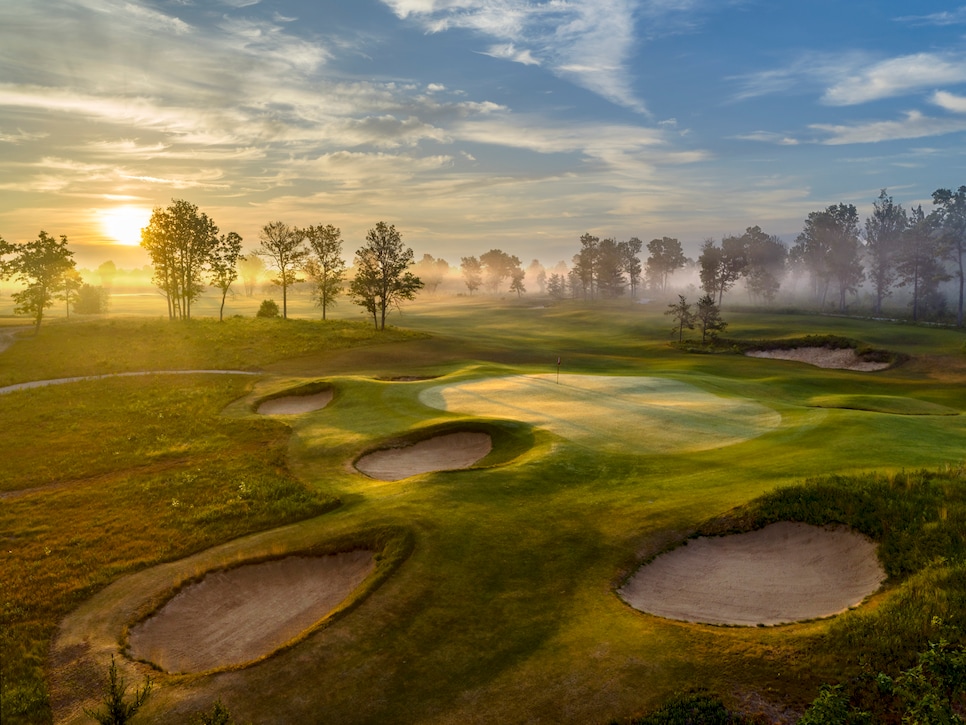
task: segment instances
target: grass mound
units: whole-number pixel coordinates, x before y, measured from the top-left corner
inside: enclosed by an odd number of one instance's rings
[[[903,415],[959,415],[959,411],[939,404],[907,397],[883,395],[836,394],[815,396],[808,401],[809,406],[823,408],[833,408]]]

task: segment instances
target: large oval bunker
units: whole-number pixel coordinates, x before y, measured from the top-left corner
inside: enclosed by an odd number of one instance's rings
[[[128,636],[132,657],[150,662],[166,672],[191,673],[242,665],[272,653],[311,628],[338,607],[375,569],[374,555],[370,551],[356,550],[324,556],[296,556],[210,572],[199,581],[185,587],[150,617],[131,628]]]
[[[824,528],[801,523],[779,522],[755,531],[727,536],[699,538],[659,556],[639,569],[618,592],[621,598],[640,611],[676,620],[714,624],[751,626],[783,624],[834,615],[857,605],[879,588],[886,577],[876,555],[876,545],[869,539],[844,527]]]

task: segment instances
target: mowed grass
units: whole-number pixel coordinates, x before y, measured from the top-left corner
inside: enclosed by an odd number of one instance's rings
[[[545,429],[570,441],[584,444],[604,453],[634,452],[642,455],[702,450],[736,443],[754,437],[778,426],[782,418],[775,411],[753,401],[715,396],[692,385],[665,378],[566,374],[562,376],[540,375],[500,377],[433,387],[421,393],[420,400],[432,407],[465,414],[517,420]]]
[[[18,605],[25,624],[5,643],[4,722],[47,722],[50,710],[15,711],[7,702],[40,702],[38,672],[55,623],[82,600],[93,609],[131,581],[126,574],[230,539],[237,556],[264,557],[267,539],[239,535],[313,514],[337,496],[342,506],[271,534],[272,547],[338,540],[371,530],[406,530],[413,539],[412,553],[387,580],[352,612],[305,641],[250,669],[174,679],[161,674],[144,716],[148,722],[182,722],[220,698],[241,722],[605,722],[654,709],[675,692],[705,686],[734,704],[748,701],[798,709],[814,697],[819,685],[855,670],[857,647],[822,648],[832,629],[868,613],[868,609],[832,620],[766,629],[717,628],[666,621],[633,611],[613,591],[638,562],[756,497],[815,476],[959,465],[966,440],[962,415],[914,415],[814,407],[816,397],[859,395],[928,402],[955,412],[966,410],[959,333],[863,322],[788,316],[736,315],[731,335],[760,339],[789,333],[841,334],[884,348],[893,330],[910,364],[873,375],[786,365],[729,354],[689,355],[670,347],[664,309],[626,306],[536,308],[473,300],[464,305],[437,301],[406,308],[403,322],[431,338],[414,336],[341,351],[320,347],[281,359],[276,338],[246,344],[270,372],[249,395],[250,378],[206,377],[108,380],[10,394],[35,402],[29,426],[67,425],[71,416],[57,413],[58,402],[71,397],[95,427],[87,440],[78,428],[49,439],[18,435],[14,444],[62,449],[35,481],[11,465],[3,475],[20,476],[8,490],[47,486],[47,490],[3,501],[4,528],[23,538],[21,589],[38,588]],[[584,421],[578,441],[529,417],[424,404],[437,388],[493,384],[492,379],[553,374],[558,354],[566,375],[589,374],[664,380],[667,397],[698,395],[701,420],[740,402],[781,420],[707,450],[687,439],[687,425],[663,426],[681,447],[661,450],[614,446],[628,409],[593,410],[583,397],[573,416]],[[351,468],[354,458],[382,442],[458,425],[491,427],[500,450],[475,469],[418,476],[394,483],[372,481]],[[241,464],[294,480],[309,498],[284,515],[276,510],[255,521],[227,504]],[[336,398],[325,409],[276,423],[249,412],[253,400],[320,379],[333,386]],[[59,564],[45,581],[48,557],[70,552],[44,543],[58,528],[101,555],[85,578]],[[171,427],[171,449],[155,448],[165,428],[144,415],[144,433],[127,441],[138,407],[181,420]],[[873,612],[903,598],[907,580],[898,575],[873,603]],[[180,474],[205,464],[199,485],[151,468],[183,465]],[[238,347],[227,346],[223,366],[213,352],[203,367],[236,367]],[[90,463],[90,481],[72,463],[71,450]],[[439,375],[433,380],[391,382],[376,377]],[[219,510],[219,527],[189,511]],[[43,469],[43,455],[31,452],[31,468]],[[58,355],[72,352],[63,340],[53,338]],[[60,466],[72,471],[69,481],[55,481]],[[25,673],[8,680],[9,660]],[[540,410],[517,390],[519,406]],[[102,402],[110,390],[123,406]],[[30,366],[12,377],[31,379]],[[57,607],[42,607],[46,591]]]

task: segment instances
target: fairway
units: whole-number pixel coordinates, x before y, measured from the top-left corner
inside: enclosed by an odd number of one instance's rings
[[[540,374],[488,379],[433,387],[420,393],[420,400],[431,407],[464,414],[516,420],[546,429],[573,442],[605,452],[643,455],[706,450],[735,444],[760,435],[779,426],[782,416],[755,401],[717,396],[692,385],[667,378],[576,375],[552,375]]]
[[[876,373],[829,369],[737,355],[740,345],[701,355],[668,344],[664,311],[646,305],[592,309],[570,304],[536,309],[476,299],[414,305],[406,310],[405,326],[374,337],[366,326],[335,321],[230,319],[223,324],[111,319],[48,327],[0,352],[0,381],[26,385],[0,396],[6,444],[17,455],[0,459],[0,528],[10,532],[0,575],[5,584],[3,722],[13,725],[87,724],[84,708],[97,707],[112,656],[132,689],[150,675],[156,686],[138,719],[163,725],[195,722],[220,699],[238,723],[273,725],[307,722],[432,724],[471,723],[619,723],[657,709],[677,692],[703,687],[734,709],[802,712],[824,683],[849,682],[860,656],[879,672],[907,666],[933,635],[932,621],[961,621],[966,491],[966,362],[960,332],[799,315],[734,314],[735,335],[761,340],[788,334],[831,333],[903,353],[909,362]],[[861,533],[859,540],[767,538],[790,524]],[[686,562],[659,585],[634,576],[680,558]],[[645,606],[627,596],[635,587],[651,597]],[[554,375],[559,350],[568,372]],[[729,615],[729,599],[744,607]]]

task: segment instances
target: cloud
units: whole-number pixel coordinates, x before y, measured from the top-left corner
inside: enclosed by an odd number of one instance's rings
[[[927,116],[919,111],[913,110],[905,113],[904,118],[892,121],[878,121],[848,125],[814,124],[809,127],[827,136],[819,142],[826,145],[838,145],[860,143],[871,143],[938,136],[966,131],[966,118],[936,118]]]
[[[760,142],[785,146],[792,146],[800,144],[798,140],[785,134],[763,131],[757,131],[751,133],[733,136],[737,139]]]
[[[904,16],[896,18],[896,22],[901,22],[917,26],[948,26],[953,25],[966,24],[966,6],[961,6],[953,11],[945,11],[919,16]]]
[[[958,96],[948,92],[940,91],[934,94],[932,98],[932,102],[948,111],[959,113],[966,113],[966,97]]]
[[[579,3],[555,0],[539,3],[517,0],[382,0],[399,17],[416,19],[429,32],[437,33],[456,28],[464,29],[498,41],[488,46],[483,54],[528,65],[539,65],[621,106],[640,112],[647,112],[644,103],[637,98],[630,83],[629,61],[637,41],[635,30],[639,3],[634,0],[585,0]]]
[[[955,53],[916,53],[885,59],[875,58],[863,51],[850,51],[842,53],[805,53],[783,67],[727,77],[739,89],[732,97],[735,102],[768,95],[796,93],[800,94],[821,91],[821,102],[833,106],[850,106],[888,98],[903,96],[947,85],[966,83],[966,55]]]
[[[823,101],[831,105],[853,105],[880,99],[904,95],[926,88],[931,89],[939,86],[966,82],[966,57],[954,54],[920,53],[893,58],[875,63],[851,73],[828,89],[823,96]]]

